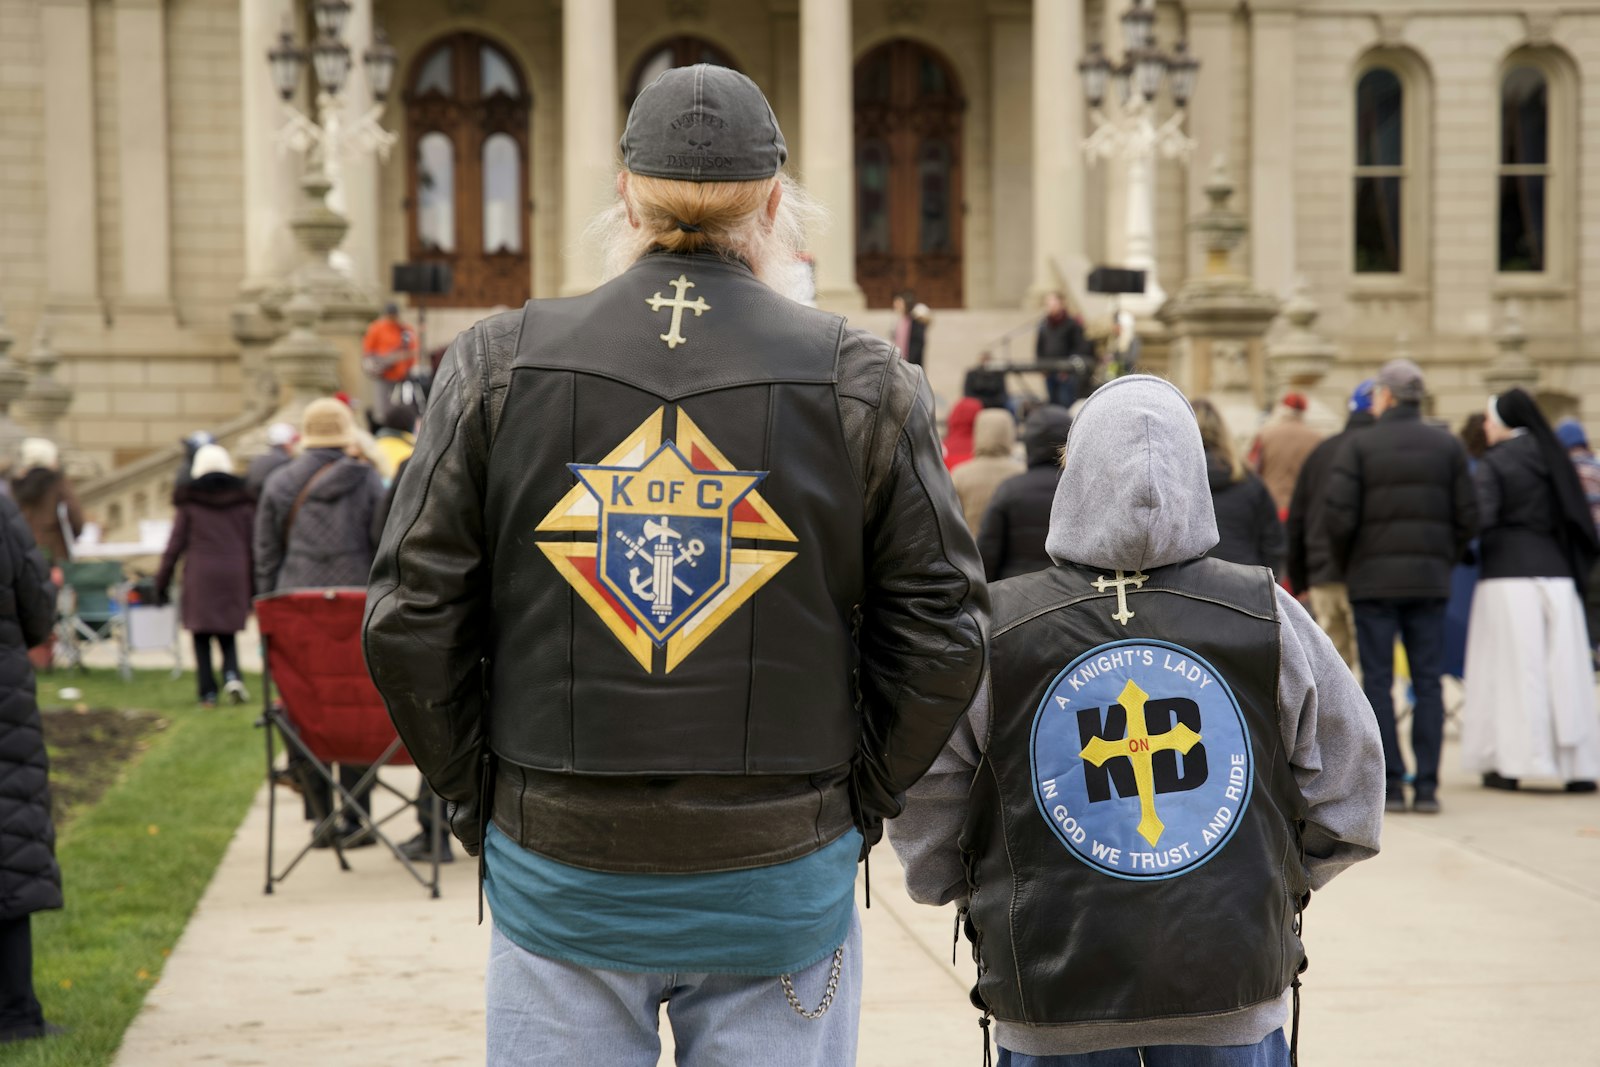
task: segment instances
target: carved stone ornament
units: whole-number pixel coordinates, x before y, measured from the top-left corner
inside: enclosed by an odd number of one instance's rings
[[[1554,41],[1555,25],[1558,15],[1553,12],[1524,12],[1526,43],[1533,47],[1548,47]]]
[[[702,20],[706,17],[708,5],[707,0],[667,0],[666,9],[669,18],[683,21]]]
[[[887,10],[889,21],[895,24],[916,23],[922,20],[927,4],[921,0],[891,0],[887,5]]]
[[[1398,47],[1402,42],[1405,26],[1410,13],[1402,9],[1381,11],[1374,16],[1376,20],[1378,35],[1383,45],[1387,47]]]

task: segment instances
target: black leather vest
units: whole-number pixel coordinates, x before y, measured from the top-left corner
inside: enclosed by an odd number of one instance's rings
[[[1304,805],[1283,748],[1277,705],[1279,633],[1271,573],[1203,558],[1133,576],[1064,565],[992,586],[995,625],[991,648],[992,717],[985,757],[975,776],[962,844],[971,890],[970,920],[980,967],[974,999],[1003,1021],[1040,1026],[1134,1020],[1231,1011],[1279,996],[1304,963],[1294,917],[1307,888],[1300,842]]]
[[[843,320],[784,300],[737,263],[657,253],[585,297],[529,303],[487,466],[486,507],[494,599],[490,741],[497,756],[528,768],[584,774],[807,774],[850,762],[860,733],[849,682],[855,659],[849,620],[863,588],[863,493],[843,438],[834,387]]]

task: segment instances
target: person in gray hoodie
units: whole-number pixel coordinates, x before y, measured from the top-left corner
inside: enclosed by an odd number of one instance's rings
[[[1174,386],[1150,376],[1128,376],[1104,386],[1083,406],[1068,444],[1046,546],[1057,566],[994,584],[990,669],[985,689],[889,829],[913,898],[927,904],[957,903],[979,967],[973,1002],[997,1020],[1001,1067],[1215,1067],[1284,1067],[1294,1055],[1282,1030],[1305,963],[1299,916],[1310,896],[1346,867],[1377,854],[1385,793],[1380,741],[1368,702],[1328,638],[1267,570],[1204,557],[1218,540],[1199,431],[1188,403]]]

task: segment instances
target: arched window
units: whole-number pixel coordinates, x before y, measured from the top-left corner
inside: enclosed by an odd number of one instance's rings
[[[1357,273],[1400,273],[1404,265],[1405,214],[1407,193],[1405,87],[1398,72],[1386,66],[1374,66],[1360,77],[1356,91],[1356,149],[1355,168],[1354,267]]]
[[[1543,72],[1533,65],[1515,65],[1506,72],[1501,84],[1499,185],[1498,196],[1498,269],[1503,272],[1542,272],[1546,270],[1546,227],[1551,177],[1549,81]]]
[[[668,69],[702,63],[738,70],[738,64],[719,47],[701,38],[690,36],[678,36],[663,41],[648,49],[636,64],[628,83],[628,89],[624,103],[629,108],[640,92]]]
[[[434,306],[481,307],[522,304],[529,296],[528,116],[531,103],[519,65],[504,49],[478,34],[462,33],[435,42],[414,64],[406,101],[409,154],[408,241],[411,260],[450,263],[455,282],[451,294],[416,298],[416,302]]]

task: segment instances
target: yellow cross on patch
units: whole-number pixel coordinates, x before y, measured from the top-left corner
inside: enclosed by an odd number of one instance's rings
[[[1148,732],[1144,708],[1149,695],[1130,679],[1116,702],[1125,710],[1127,721],[1127,736],[1119,741],[1093,737],[1080,753],[1082,758],[1100,768],[1110,758],[1126,757],[1133,768],[1142,814],[1137,830],[1153,847],[1157,844],[1165,828],[1155,809],[1155,789],[1152,763],[1155,751],[1171,750],[1186,755],[1202,737],[1188,726],[1180,723],[1167,732],[1152,738]]]

